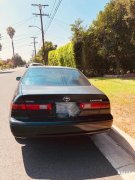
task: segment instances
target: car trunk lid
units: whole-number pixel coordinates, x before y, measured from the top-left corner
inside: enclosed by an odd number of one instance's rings
[[[103,108],[98,107],[99,108],[92,108],[93,105],[100,105],[96,103],[101,103],[103,107],[103,103],[108,103],[109,105],[109,101],[108,99],[104,94],[103,92],[102,92],[92,85],[90,86],[66,86],[62,87],[54,86],[56,87],[50,86],[27,86],[22,85],[22,91],[24,103],[25,103],[27,107],[27,111],[28,119],[29,119],[33,121],[54,121],[67,119],[72,119],[78,117],[94,116],[98,116],[101,114],[106,114],[110,112],[109,107],[110,106]],[[46,109],[47,106],[51,107],[50,109]],[[91,107],[89,108],[83,108],[85,107]],[[39,108],[36,109],[37,105]]]

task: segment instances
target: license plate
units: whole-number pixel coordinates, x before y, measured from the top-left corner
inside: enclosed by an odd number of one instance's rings
[[[56,113],[65,113],[63,114],[67,113],[67,105],[68,107],[67,103],[56,103]]]
[[[56,113],[59,114],[63,114],[74,117],[75,116],[80,112],[79,108],[75,102],[71,102],[65,103],[61,102],[63,103],[56,103]]]

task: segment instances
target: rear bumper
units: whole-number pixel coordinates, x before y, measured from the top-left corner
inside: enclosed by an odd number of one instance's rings
[[[92,134],[104,132],[110,129],[112,125],[113,120],[111,119],[89,122],[53,122],[49,123],[45,122],[27,122],[17,121],[16,119],[12,118],[10,120],[10,126],[12,134],[16,137],[35,137],[54,136],[60,136],[77,135]]]

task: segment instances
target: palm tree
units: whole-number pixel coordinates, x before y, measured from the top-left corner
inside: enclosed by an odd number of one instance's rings
[[[15,29],[11,27],[8,27],[7,30],[7,34],[10,36],[12,43],[13,57],[13,62],[15,58],[15,55],[14,46],[13,37],[15,33]]]

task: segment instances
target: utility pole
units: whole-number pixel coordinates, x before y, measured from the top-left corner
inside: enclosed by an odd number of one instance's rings
[[[34,57],[34,53],[35,53],[33,49],[32,51],[32,59]]]
[[[33,40],[33,42],[32,42],[34,46],[34,52],[36,58],[36,43],[39,43],[35,41],[37,37],[31,37]]]
[[[50,16],[47,14],[43,14],[42,11],[43,6],[45,9],[46,6],[50,6],[48,5],[34,4],[31,5],[33,6],[37,6],[39,9],[39,14],[35,13],[33,13],[34,15],[39,16],[40,16],[41,25],[42,37],[43,51],[43,60],[46,66],[47,62],[45,60],[45,45],[44,34],[43,21],[42,17],[45,16]]]

